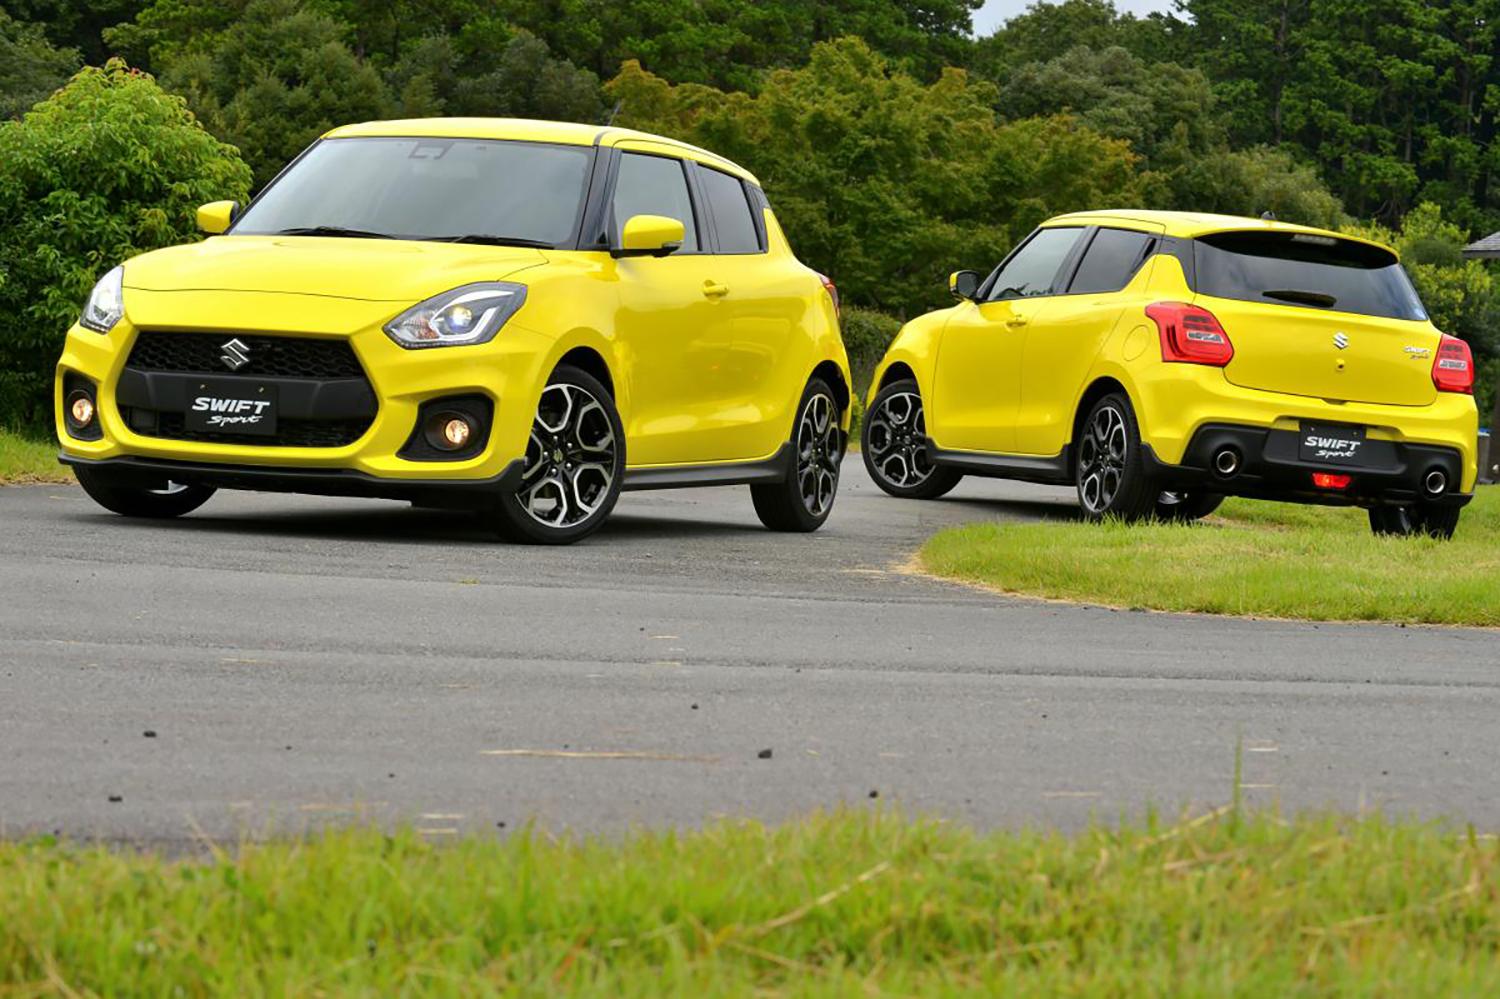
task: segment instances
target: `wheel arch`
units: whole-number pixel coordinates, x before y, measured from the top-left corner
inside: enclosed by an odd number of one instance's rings
[[[613,376],[608,363],[600,352],[591,345],[579,345],[573,347],[560,356],[554,364],[552,369],[565,364],[570,365],[586,372],[601,382],[611,397],[617,401],[617,392]]]
[[[832,390],[836,401],[840,407],[842,425],[847,431],[851,414],[852,391],[843,369],[833,360],[825,359],[815,366],[808,379],[821,378]]]
[[[1120,394],[1125,396],[1136,416],[1138,426],[1140,422],[1140,413],[1132,394],[1123,382],[1111,375],[1102,375],[1093,379],[1081,395],[1074,411],[1071,433],[1067,442],[1071,445],[1077,443],[1084,422],[1090,409],[1101,399],[1110,394]]]

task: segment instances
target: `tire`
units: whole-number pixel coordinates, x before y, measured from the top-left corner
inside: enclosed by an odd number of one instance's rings
[[[963,478],[962,473],[949,468],[933,466],[928,459],[925,431],[925,411],[917,383],[912,378],[889,383],[879,391],[865,415],[861,436],[861,452],[866,470],[877,486],[890,495],[901,498],[936,499],[951,491]]]
[[[1160,520],[1171,523],[1190,523],[1201,519],[1213,513],[1222,503],[1225,497],[1221,494],[1198,491],[1164,491],[1157,497],[1155,515]]]
[[[1371,531],[1377,535],[1402,536],[1425,536],[1447,541],[1453,537],[1462,512],[1459,506],[1438,506],[1418,503],[1412,505],[1371,507],[1368,512]]]
[[[617,502],[625,471],[625,434],[613,400],[606,388],[589,373],[569,365],[558,366],[541,395],[525,455],[521,486],[500,498],[493,512],[494,527],[503,539],[530,544],[570,544],[585,538],[601,527]]]
[[[1075,478],[1079,499],[1085,518],[1095,521],[1113,517],[1129,523],[1156,516],[1161,490],[1145,462],[1137,421],[1127,397],[1117,393],[1105,396],[1093,404],[1081,429],[1075,452]]]
[[[775,484],[751,485],[752,500],[756,513],[764,526],[774,531],[807,533],[816,530],[827,520],[835,501],[844,449],[844,437],[840,426],[842,414],[836,397],[825,381],[815,377],[809,381],[799,402],[790,440],[793,448],[793,461],[784,478]]]
[[[217,492],[214,487],[177,483],[165,480],[155,482],[135,476],[122,476],[108,469],[74,466],[74,473],[85,493],[103,508],[122,516],[149,519],[170,519],[182,516],[199,508]]]

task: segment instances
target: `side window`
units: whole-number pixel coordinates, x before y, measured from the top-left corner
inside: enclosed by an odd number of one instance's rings
[[[617,241],[624,225],[634,215],[649,214],[675,218],[683,222],[686,231],[681,252],[694,252],[700,245],[682,161],[671,158],[640,154],[624,153],[621,158],[611,206],[612,212],[611,229]]]
[[[718,252],[726,254],[750,254],[762,252],[763,248],[743,183],[737,178],[708,167],[699,167],[698,176],[713,220],[718,241]]]
[[[1068,289],[1069,293],[1095,293],[1119,291],[1127,285],[1151,253],[1156,243],[1156,237],[1147,233],[1102,227],[1095,234]]]
[[[1038,230],[1006,263],[995,279],[988,297],[990,301],[1042,296],[1054,293],[1054,285],[1062,266],[1073,247],[1081,231],[1080,227],[1058,227]]]

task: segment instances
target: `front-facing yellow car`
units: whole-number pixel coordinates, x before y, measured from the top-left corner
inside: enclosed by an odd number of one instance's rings
[[[958,306],[920,317],[903,328],[875,372],[863,433],[863,457],[875,482],[894,496],[934,499],[952,489],[965,473],[1075,486],[1086,517],[1195,519],[1209,514],[1228,495],[1365,507],[1374,532],[1451,537],[1477,480],[1477,427],[1472,358],[1467,344],[1434,328],[1394,250],[1359,238],[1268,220],[1165,212],[1109,211],[1058,216],[1039,227],[987,277],[965,270],[949,278]]]
[[[759,518],[773,530],[810,531],[824,523],[834,500],[849,419],[849,378],[832,283],[796,260],[755,177],[704,149],[626,129],[503,119],[427,119],[335,128],[301,155],[243,210],[227,201],[200,208],[199,225],[214,238],[137,256],[101,278],[68,338],[57,371],[56,404],[61,456],[96,502],[123,515],[170,518],[198,508],[218,487],[378,497],[481,511],[509,538],[544,543],[572,542],[598,529],[623,489],[748,483]]]

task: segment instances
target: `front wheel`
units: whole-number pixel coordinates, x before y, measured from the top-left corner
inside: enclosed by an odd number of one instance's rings
[[[602,525],[619,497],[625,465],[625,445],[623,427],[609,392],[591,374],[565,364],[557,368],[540,396],[527,447],[519,489],[500,498],[494,519],[498,532],[508,540],[534,544],[569,544],[590,535]]]
[[[123,516],[148,519],[171,519],[190,513],[204,504],[216,491],[215,487],[178,483],[166,480],[155,482],[145,479],[122,476],[108,469],[74,466],[74,473],[85,493],[99,505],[110,511]]]
[[[794,450],[794,461],[786,476],[777,483],[751,486],[752,501],[759,519],[770,530],[789,532],[810,532],[819,528],[829,516],[837,493],[843,450],[840,407],[831,389],[821,378],[814,378],[809,381],[800,402],[791,440]]]
[[[1080,504],[1086,517],[1091,520],[1114,518],[1132,522],[1156,515],[1161,489],[1153,480],[1144,458],[1138,424],[1128,399],[1120,394],[1110,394],[1097,401],[1091,408],[1082,428],[1076,450],[1076,483]]]
[[[962,478],[962,474],[952,469],[931,464],[926,441],[925,413],[919,387],[914,380],[904,379],[885,386],[877,394],[865,416],[861,437],[861,452],[867,472],[878,487],[890,495],[902,498],[935,499],[951,491]]]
[[[1377,535],[1404,536],[1426,536],[1442,540],[1451,540],[1461,515],[1461,508],[1457,506],[1438,506],[1425,504],[1371,507],[1368,512],[1371,531]]]

